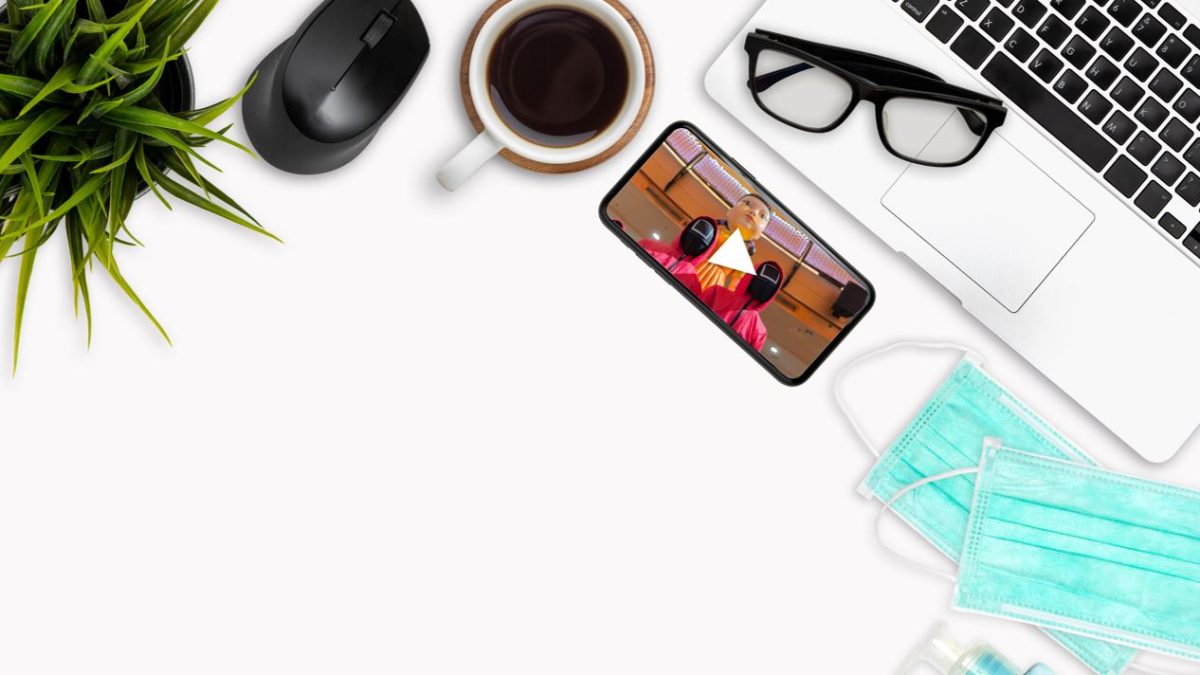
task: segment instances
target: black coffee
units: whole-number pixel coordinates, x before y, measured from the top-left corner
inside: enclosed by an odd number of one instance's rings
[[[583,12],[565,8],[546,8],[525,15],[506,29],[493,48],[488,67],[488,81],[493,104],[503,121],[519,135],[537,144],[552,147],[568,147],[582,144],[599,135],[613,123],[625,105],[629,83],[629,67],[625,53],[617,36],[599,20]]]

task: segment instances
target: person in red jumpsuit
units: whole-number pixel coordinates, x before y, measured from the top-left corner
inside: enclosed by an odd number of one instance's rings
[[[773,302],[783,287],[783,270],[777,262],[767,261],[759,266],[755,275],[746,275],[733,291],[720,286],[712,286],[701,296],[706,305],[711,309],[743,339],[758,351],[762,352],[768,337],[768,331],[760,313]]]
[[[642,240],[638,244],[689,290],[699,297],[703,291],[697,275],[697,268],[711,255],[718,241],[718,225],[710,219],[700,218],[691,222],[671,244],[650,240]]]

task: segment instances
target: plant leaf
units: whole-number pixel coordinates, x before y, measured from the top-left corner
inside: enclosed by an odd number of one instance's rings
[[[96,250],[96,256],[101,262],[111,277],[126,295],[142,312],[150,321],[168,344],[172,344],[170,337],[163,327],[129,284],[120,272],[115,259],[109,251]]]
[[[14,233],[6,233],[0,236],[0,241],[14,236],[14,235],[27,233],[28,231],[47,223],[62,218],[86,199],[97,192],[107,181],[107,176],[101,175],[93,177],[85,183],[51,213],[38,219],[24,229]]]
[[[35,12],[11,46],[9,52],[9,63],[14,64],[18,63],[27,50],[32,46],[39,34],[47,25],[54,16],[63,0],[48,0]]]
[[[0,121],[0,137],[13,136],[21,135],[29,126],[30,120],[7,120],[5,121]]]
[[[167,113],[156,111],[141,107],[136,106],[114,110],[104,117],[106,121],[129,125],[136,125],[170,130],[223,142],[250,154],[254,153],[241,144],[200,125],[188,120],[179,118]]]
[[[102,22],[107,19],[107,15],[103,7],[101,0],[86,0],[86,3],[89,13],[93,21]]]
[[[118,107],[137,104],[153,92],[159,84],[166,66],[169,61],[168,52],[164,49],[163,54],[152,73],[137,87],[124,93]],[[109,111],[104,110],[96,112],[98,117],[102,117]]]
[[[40,72],[45,73],[50,70],[51,52],[55,45],[56,41],[61,34],[65,26],[75,18],[78,4],[74,1],[63,3],[39,36],[34,46],[34,66]]]
[[[38,210],[38,216],[45,216],[45,210],[44,197],[36,166],[34,164],[31,153],[26,152],[21,155],[20,160],[27,177],[29,184],[28,188],[32,191]]]
[[[151,171],[160,187],[175,197],[257,233],[270,238],[278,242],[283,243],[278,237],[261,227],[214,203],[208,201],[166,176],[163,172],[151,167]]]
[[[131,145],[122,155],[108,164],[93,170],[89,173],[93,175],[109,172],[124,166],[128,163],[131,158],[135,148]]]
[[[38,80],[18,75],[8,74],[0,74],[0,92],[3,92],[14,95],[20,98],[28,99],[34,97],[42,88],[43,84]]]
[[[5,153],[0,156],[0,171],[8,168],[20,155],[28,150],[47,133],[51,131],[69,115],[69,111],[64,109],[55,109],[43,113],[30,124],[9,146]]]
[[[20,344],[24,315],[24,310],[28,295],[28,291],[38,247],[32,245],[21,255],[21,265],[18,278],[14,327],[12,373],[15,376],[19,359]],[[26,241],[31,244],[40,237],[40,233],[30,232],[26,237]]]
[[[202,0],[173,33],[170,39],[170,51],[176,51],[188,42],[217,4],[218,0]]]
[[[223,202],[232,207],[256,224],[262,224],[228,195],[202,176],[185,170],[178,165],[182,163],[178,156],[168,156],[166,161],[167,166],[186,179],[195,184],[206,192],[214,195]]]
[[[78,66],[73,64],[67,64],[58,70],[45,85],[26,105],[18,114],[18,118],[23,117],[35,107],[49,96],[65,87],[73,81],[78,72]]]
[[[80,298],[82,299],[87,323],[87,343],[90,349],[93,332],[93,322],[87,276],[84,272],[84,254],[82,226],[77,213],[67,215],[66,222],[66,231],[72,270],[72,279],[75,314],[78,318]]]
[[[145,155],[143,142],[139,139],[134,159],[137,170],[145,184],[149,186],[153,193],[168,210],[173,210],[172,206],[165,198],[159,190],[149,170]]]
[[[136,125],[122,125],[134,130],[146,137],[163,145],[180,151],[200,161],[215,170],[221,170],[216,165],[199,154],[172,132],[156,128]],[[154,146],[153,142],[147,145]]]
[[[244,96],[257,79],[258,75],[256,72],[244,87],[235,95],[215,105],[193,111],[187,114],[191,121],[199,125],[206,126],[214,121],[226,112]]]
[[[136,5],[128,5],[124,13],[134,9],[132,15],[94,52],[90,55],[86,63],[81,69],[78,82],[83,85],[94,83],[103,71],[110,71],[114,67],[109,61],[110,57],[120,48],[124,47],[124,40],[137,24],[141,17],[152,5],[155,0],[143,0]]]

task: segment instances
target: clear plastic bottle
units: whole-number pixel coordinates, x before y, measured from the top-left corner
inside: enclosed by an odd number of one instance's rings
[[[943,675],[1055,675],[1048,668],[1040,664],[1027,671],[1022,671],[995,649],[986,643],[978,643],[969,647],[964,647],[949,634],[946,624],[942,623],[937,625],[914,650],[905,662],[900,671],[900,675],[911,673],[923,663],[927,663]]]

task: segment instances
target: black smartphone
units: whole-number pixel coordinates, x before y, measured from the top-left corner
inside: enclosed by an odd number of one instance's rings
[[[603,201],[599,214],[606,225],[648,264],[706,314],[758,362],[784,384],[795,386],[805,383],[872,308],[876,293],[871,283],[703,133],[688,122],[676,122],[663,133]]]

